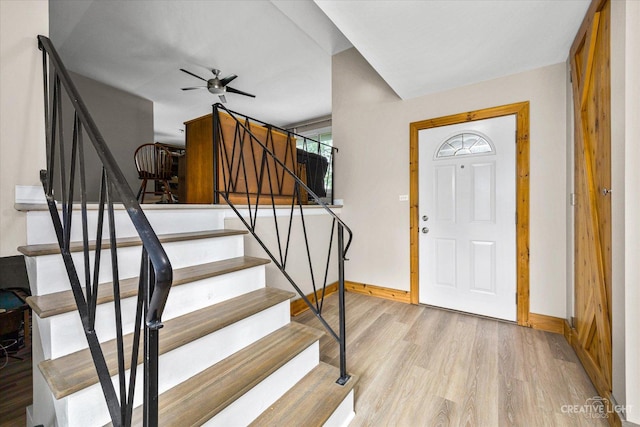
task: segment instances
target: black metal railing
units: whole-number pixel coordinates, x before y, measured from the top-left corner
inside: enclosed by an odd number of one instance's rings
[[[244,121],[258,125],[264,128],[269,136],[267,143],[273,140],[273,132],[285,136],[288,142],[292,142],[291,147],[296,148],[290,152],[296,158],[298,169],[293,172],[299,177],[304,176],[304,182],[316,195],[322,202],[333,205],[334,201],[334,163],[335,153],[339,152],[338,148],[317,139],[299,134],[292,130],[279,127],[249,116],[225,108],[225,110]],[[316,203],[313,198],[307,203]],[[286,160],[292,160],[287,155]],[[214,182],[214,186],[218,184]]]
[[[337,382],[344,385],[349,379],[346,367],[346,356],[344,263],[352,238],[352,231],[296,173],[297,160],[295,134],[260,122],[227,109],[221,104],[214,104],[213,110],[214,203],[221,202],[220,198],[229,205],[273,262],[331,335],[340,345],[340,377]],[[324,209],[332,221],[322,242],[311,241],[304,207],[310,201]],[[337,274],[337,285],[339,312],[337,333],[322,316],[324,299],[332,272]],[[300,264],[296,265],[297,274],[295,280],[291,268],[291,252],[305,253],[307,264],[300,273]],[[302,232],[301,247],[292,248],[292,231],[295,222]],[[326,261],[320,263],[320,269],[312,254],[326,253]],[[310,284],[313,291],[310,299],[301,289]],[[331,271],[331,260],[337,261],[337,271]],[[284,215],[277,215],[281,208],[288,208]],[[278,217],[286,219],[284,225],[278,221]],[[325,252],[318,247],[325,243]],[[345,230],[348,236],[345,244]]]
[[[58,242],[90,350],[104,395],[113,426],[127,426],[131,424],[141,334],[143,333],[144,389],[143,393],[144,425],[156,426],[158,422],[158,345],[162,314],[172,283],[172,268],[165,252],[79,94],[65,67],[48,37],[40,35],[38,41],[43,54],[43,67],[47,169],[41,171],[41,178]],[[142,242],[140,273],[131,354],[125,354],[125,350],[119,280],[114,203],[121,203],[125,208]],[[110,259],[115,313],[118,372],[118,391],[114,386],[95,328],[95,322],[101,261],[102,257]],[[98,219],[94,241],[89,240],[88,209],[87,161],[89,157],[97,159],[101,174],[98,192]],[[76,264],[71,255],[71,236],[73,212],[79,206],[84,259]],[[127,360],[131,368],[128,379],[126,373]],[[84,144],[85,134],[92,144]],[[93,147],[93,154],[86,153],[88,147]],[[93,258],[89,255],[92,248],[96,252]],[[70,145],[67,138],[71,132]]]

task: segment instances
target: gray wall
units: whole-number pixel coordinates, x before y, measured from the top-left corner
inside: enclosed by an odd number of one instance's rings
[[[151,101],[112,87],[75,73],[70,73],[73,80],[78,90],[106,143],[135,194],[140,184],[133,159],[134,152],[139,145],[153,142],[153,105]],[[87,192],[89,201],[97,201],[100,182],[100,165],[89,140],[85,133],[84,140],[86,145],[87,169]],[[70,141],[71,133],[71,126],[64,128]],[[70,115],[66,117],[70,124],[72,119]],[[68,106],[65,111],[71,112]]]

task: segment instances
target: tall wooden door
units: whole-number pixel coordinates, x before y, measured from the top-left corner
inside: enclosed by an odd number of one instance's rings
[[[609,397],[612,387],[611,291],[611,193],[610,76],[609,62],[610,52],[610,1],[595,0],[592,4],[571,49],[571,64],[575,130],[575,289],[574,346],[595,386],[603,397]]]

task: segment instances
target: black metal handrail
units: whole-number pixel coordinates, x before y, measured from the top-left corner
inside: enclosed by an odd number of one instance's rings
[[[310,309],[340,345],[340,373],[339,384],[345,384],[349,379],[346,367],[346,348],[344,262],[353,237],[352,231],[330,208],[290,167],[296,163],[292,159],[293,133],[281,130],[286,137],[284,153],[275,154],[276,147],[272,130],[276,128],[257,121],[266,132],[265,142],[261,141],[251,130],[257,120],[244,116],[240,121],[239,114],[227,109],[223,104],[214,104],[213,112],[214,202],[218,202],[220,196],[228,204]],[[303,206],[303,191],[331,217],[331,228],[322,288],[318,289],[314,272],[309,240]],[[287,269],[287,262],[290,252],[291,234],[294,218],[294,211],[298,208],[303,232],[304,246],[308,261],[308,279],[312,285],[315,304],[309,299]],[[337,234],[339,331],[335,331],[322,316],[323,303],[326,291],[334,239]],[[273,214],[267,218],[273,219],[277,246],[271,249],[257,228],[260,206],[270,208]],[[276,206],[284,200],[290,201],[289,221],[287,225],[286,239],[283,241],[277,219]],[[228,128],[225,132],[221,123],[220,109],[232,118],[233,127],[232,136]],[[240,209],[248,209],[248,219],[241,214]],[[242,201],[242,207],[234,205],[234,199]],[[345,245],[344,231],[349,235]]]
[[[164,250],[90,114],[52,43],[46,36],[38,35],[38,45],[43,54],[43,68],[47,169],[41,171],[40,177],[64,262],[93,360],[114,426],[127,426],[131,424],[141,329],[144,331],[144,425],[158,425],[158,346],[162,315],[172,283],[172,267]],[[129,378],[126,378],[124,342],[118,266],[114,202],[123,204],[142,242],[142,251],[138,297],[136,308]],[[118,362],[118,393],[115,389],[95,329],[95,319],[105,220],[108,226],[108,237],[114,297]],[[91,142],[102,168],[98,207],[98,220],[95,242],[95,258],[91,261],[87,211],[87,197],[85,145],[82,138],[85,132]],[[76,192],[79,186],[79,200],[83,241],[83,261],[77,266],[71,255],[70,248],[74,203],[78,203]],[[63,95],[67,96],[72,106],[73,117],[65,117],[63,109]],[[71,147],[65,147],[65,128],[72,127]],[[78,273],[84,269],[84,290]]]

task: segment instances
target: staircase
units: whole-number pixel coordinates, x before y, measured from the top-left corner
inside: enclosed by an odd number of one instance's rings
[[[290,300],[294,293],[265,286],[265,265],[271,261],[244,255],[244,238],[251,238],[245,231],[225,230],[223,209],[193,207],[145,206],[145,214],[159,238],[173,268],[173,283],[163,315],[163,326],[159,331],[158,424],[170,426],[210,425],[215,426],[274,425],[347,426],[353,416],[353,377],[344,385],[338,385],[339,369],[319,362],[319,341],[322,331],[290,322]],[[28,425],[61,426],[100,426],[110,424],[111,418],[88,346],[48,210],[34,210],[27,213],[28,245],[18,249],[25,255],[33,295],[28,301],[34,313],[33,329],[34,401],[28,412]],[[140,269],[141,243],[126,211],[116,206],[117,254],[125,359],[118,358],[110,259],[105,256],[101,262],[95,327],[114,386],[118,390],[118,365],[124,363],[126,371],[130,369],[131,343],[133,339]],[[132,425],[142,425],[143,356],[139,353]],[[70,243],[70,253],[82,267],[83,244]],[[81,220],[72,220],[71,240],[82,240]],[[88,209],[88,224],[97,223],[97,210]],[[93,260],[94,244],[90,248],[89,258]]]

